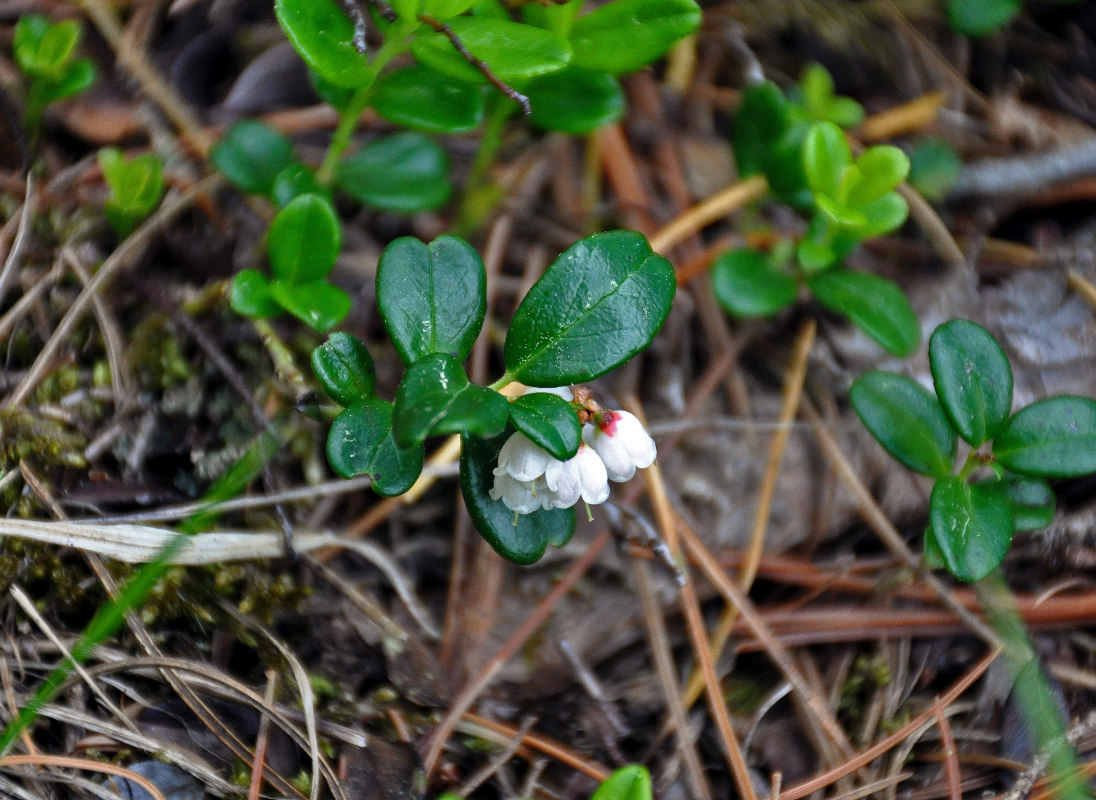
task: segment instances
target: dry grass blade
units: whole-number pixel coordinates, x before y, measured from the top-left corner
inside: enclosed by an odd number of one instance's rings
[[[9,755],[0,758],[0,769],[17,766],[51,767],[83,770],[122,777],[140,786],[155,800],[166,800],[159,788],[145,777],[123,767],[107,763],[69,757],[42,755]]]
[[[248,800],[259,800],[270,730],[270,718],[264,713],[260,719],[252,765],[251,778],[248,790]],[[264,695],[264,700],[268,705],[272,705],[274,701],[277,687],[277,672],[269,669],[266,674],[267,685]]]
[[[522,745],[539,751],[585,774],[596,781],[604,781],[612,773],[608,767],[579,755],[559,742],[539,734],[528,732],[523,733],[518,729],[500,722],[485,718],[467,711],[457,727],[464,732],[487,738],[493,737],[501,743],[507,742],[516,737],[520,738]]]

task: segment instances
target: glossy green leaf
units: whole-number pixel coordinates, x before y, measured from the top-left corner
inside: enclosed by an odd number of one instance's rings
[[[375,140],[341,161],[336,170],[336,183],[342,190],[362,203],[379,209],[410,213],[439,207],[447,201],[452,190],[449,172],[449,160],[446,152],[433,141],[418,133],[401,133]]]
[[[904,198],[895,192],[891,192],[869,203],[860,206],[858,210],[864,215],[865,221],[856,232],[860,239],[864,239],[895,231],[903,225],[908,215],[908,205]]]
[[[325,278],[331,271],[341,246],[341,226],[331,203],[319,195],[305,194],[294,199],[275,216],[270,227],[267,240],[268,254],[274,278],[290,284],[314,282]]]
[[[409,365],[432,353],[442,353],[461,361],[467,357],[483,323],[486,310],[486,274],[480,257],[468,243],[454,236],[442,235],[428,245],[411,237],[403,237],[390,243],[381,256],[377,272],[377,301],[383,321],[394,346],[404,363]]]
[[[852,160],[850,148],[843,132],[834,123],[821,122],[811,125],[805,137],[802,156],[804,169],[810,189],[817,195],[837,200],[839,190],[842,185],[844,170],[851,165]]]
[[[937,399],[921,386],[907,377],[887,372],[877,371],[867,373],[856,380],[850,390],[850,399],[855,410],[867,429],[891,455],[911,470],[926,475],[941,478],[950,474],[956,451],[956,437]]]
[[[439,133],[463,133],[476,129],[484,118],[485,98],[482,88],[449,77],[422,65],[410,65],[385,74],[377,81],[372,94],[372,106],[381,117],[396,124],[421,131]]]
[[[577,135],[588,133],[604,125],[618,120],[624,114],[626,103],[622,89],[616,78],[607,73],[590,71],[574,67],[568,67],[535,79],[524,89],[531,103],[531,121],[540,128]]]
[[[982,37],[1002,29],[1018,15],[1022,7],[1022,0],[949,0],[947,8],[949,21],[954,29],[960,33],[974,37]]]
[[[928,200],[936,202],[943,199],[957,183],[962,171],[962,161],[954,149],[946,141],[936,138],[926,138],[916,143],[910,155],[909,183]]]
[[[618,74],[635,71],[661,57],[674,43],[697,30],[702,16],[700,7],[692,0],[613,0],[574,20],[571,32],[574,65],[590,70]]]
[[[463,435],[460,464],[462,497],[477,530],[490,546],[505,559],[518,564],[532,564],[541,558],[549,544],[560,547],[567,543],[573,534],[575,526],[575,512],[573,508],[540,510],[523,515],[510,511],[501,501],[491,499],[489,494],[494,482],[493,470],[497,465],[499,451],[508,436],[504,435],[486,440],[477,436]]]
[[[1004,467],[1019,474],[1037,477],[1076,477],[1096,472],[1096,401],[1087,398],[1070,396],[1059,396],[1036,402],[1022,409],[1009,420],[993,443],[993,453]]]
[[[509,408],[510,420],[514,427],[555,458],[564,461],[574,457],[582,440],[581,428],[576,411],[570,403],[555,395],[542,392],[530,392],[512,401]]]
[[[383,496],[396,496],[409,490],[421,473],[424,457],[423,447],[402,448],[397,445],[392,435],[393,404],[374,398],[347,408],[339,414],[331,426],[327,441],[327,457],[334,471],[342,477],[349,478],[361,475],[371,475],[373,491]]]
[[[653,800],[651,779],[648,771],[645,767],[638,765],[628,765],[616,769],[599,787],[590,800]]]
[[[487,63],[493,74],[506,83],[520,82],[563,68],[571,58],[571,47],[565,39],[546,30],[510,21],[478,16],[468,16],[447,20],[453,32],[471,54]],[[488,80],[460,54],[444,34],[439,32],[417,36],[412,43],[412,53],[419,62],[449,76],[474,84],[485,84]]]
[[[516,310],[504,347],[505,367],[516,379],[530,386],[552,387],[588,381],[620,365],[647,346],[663,324],[669,312],[676,287],[675,273],[668,260],[653,252],[644,236],[628,230],[596,234],[577,242],[561,254],[529,292]]]
[[[929,341],[929,358],[937,395],[953,427],[974,448],[994,437],[1007,420],[1011,410],[1013,378],[1007,356],[991,335],[980,326],[966,320],[952,320],[936,328]]]
[[[325,333],[344,319],[349,311],[351,303],[350,298],[345,291],[324,281],[319,281],[308,283],[289,283],[274,279],[270,284],[270,294],[284,309],[318,332]]]
[[[713,291],[717,299],[727,312],[740,317],[769,317],[793,303],[797,297],[798,286],[794,277],[776,267],[764,253],[750,248],[743,248],[725,252],[717,258],[711,269]]]
[[[893,355],[904,357],[916,351],[920,343],[920,324],[906,296],[896,284],[876,275],[840,268],[832,268],[808,279],[808,287],[822,305],[831,310],[848,316],[850,320]]]
[[[323,101],[341,111],[347,109],[354,98],[356,90],[337,85],[328,80],[314,70],[308,68],[307,73],[311,84]]]
[[[509,411],[509,404],[506,398],[494,390],[469,382],[459,362],[451,356],[435,352],[420,359],[409,366],[397,391],[395,402],[394,427],[397,443],[406,447],[422,443],[430,435],[465,433],[487,437],[497,436],[506,427]]]
[[[278,315],[283,310],[280,304],[271,296],[269,281],[266,276],[257,270],[245,269],[236,274],[231,285],[230,300],[231,308],[237,313],[250,318],[268,318]]]
[[[746,88],[737,115],[732,139],[738,170],[743,177],[767,173],[768,157],[772,144],[784,136],[792,124],[792,109],[780,88],[770,80]]]
[[[335,332],[322,344],[311,352],[311,362],[314,373],[328,395],[342,406],[347,407],[370,398],[374,393],[375,373],[374,362],[364,344],[355,337],[343,332]]]
[[[980,484],[968,485],[958,478],[948,477],[936,481],[930,500],[930,519],[935,541],[950,573],[961,580],[974,581],[983,578],[999,566],[1008,552],[1014,531],[1014,523],[1010,507],[996,492],[988,491]]]
[[[851,187],[846,199],[849,204],[860,206],[873,202],[894,189],[906,179],[910,168],[910,161],[904,152],[896,147],[884,145],[869,147],[855,162],[859,172],[859,180]]]
[[[308,66],[333,84],[347,88],[355,88],[367,84],[372,78],[366,57],[358,51],[353,42],[354,28],[348,16],[334,0],[275,0],[274,6],[275,14],[288,39]]]
[[[312,194],[323,197],[326,201],[330,202],[330,192],[319,185],[312,170],[303,164],[295,163],[288,166],[278,173],[271,188],[270,194],[272,198],[279,207],[284,207],[298,197],[308,194]]]
[[[1050,486],[1042,480],[1011,475],[1007,475],[1002,479],[995,479],[976,483],[985,491],[994,492],[1001,498],[1001,502],[1008,504],[1011,509],[1017,531],[1029,531],[1038,530],[1047,526],[1053,521],[1056,507],[1056,497]]]
[[[475,4],[475,0],[423,0],[422,6],[422,12],[440,19],[445,19],[462,14],[469,9]]]
[[[210,160],[233,184],[247,193],[269,195],[275,180],[281,171],[295,162],[291,141],[283,134],[263,123],[253,120],[243,120],[232,125],[210,150]]]

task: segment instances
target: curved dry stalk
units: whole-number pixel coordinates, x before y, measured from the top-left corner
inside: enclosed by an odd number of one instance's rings
[[[7,755],[0,758],[0,769],[13,766],[26,766],[53,767],[82,770],[118,776],[139,785],[155,800],[166,800],[159,788],[145,777],[125,768],[112,764],[85,759],[62,756],[36,755]]]
[[[482,717],[470,711],[465,713],[457,728],[463,732],[505,744],[520,735],[520,744],[539,751],[585,774],[594,780],[600,782],[608,778],[611,772],[609,768],[579,755],[557,741],[535,733],[527,732],[522,735],[520,730],[504,723]]]
[[[725,189],[685,211],[650,237],[650,245],[655,252],[665,254],[689,237],[697,233],[706,226],[763,197],[769,190],[768,181],[762,176],[756,175]]]

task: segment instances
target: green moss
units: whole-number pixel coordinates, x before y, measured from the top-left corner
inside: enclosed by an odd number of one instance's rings
[[[85,437],[56,421],[22,409],[7,409],[0,409],[0,467],[5,470],[15,468],[21,459],[26,459],[37,471],[63,467],[86,468],[83,450],[86,445]]]
[[[141,321],[133,331],[127,355],[132,373],[145,390],[164,390],[185,382],[196,374],[186,356],[181,342],[171,329],[168,318],[161,314],[154,314]]]

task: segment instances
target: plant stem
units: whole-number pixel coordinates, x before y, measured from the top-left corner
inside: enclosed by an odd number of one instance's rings
[[[1004,658],[1014,677],[1013,698],[1028,723],[1034,746],[1045,758],[1056,797],[1062,800],[1087,800],[1090,796],[1083,782],[1076,753],[1067,741],[1065,724],[1059,703],[1035,653],[1022,620],[1016,610],[1013,597],[1000,572],[995,571],[975,584],[976,591],[992,626],[1004,643]]]
[[[488,192],[489,182],[487,178],[488,171],[496,159],[502,144],[502,136],[506,123],[514,115],[516,108],[504,95],[492,94],[488,100],[489,108],[478,151],[471,167],[454,228],[455,235],[466,236],[476,229],[502,196],[497,192]]]
[[[514,377],[509,372],[505,372],[498,380],[491,384],[490,384],[488,388],[498,391],[514,381]]]

